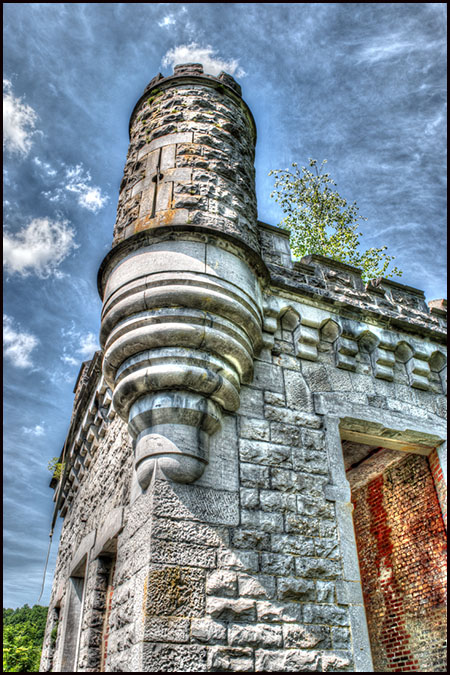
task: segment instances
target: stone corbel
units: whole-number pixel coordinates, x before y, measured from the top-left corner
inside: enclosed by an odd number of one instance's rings
[[[395,339],[387,333],[383,332],[377,344],[370,355],[373,372],[374,377],[390,381],[394,381],[394,374],[395,356],[394,352],[395,346]]]
[[[277,329],[277,320],[279,309],[276,299],[268,296],[264,297],[263,312],[263,319],[262,334],[263,348],[270,349],[273,347],[275,338],[275,333]]]
[[[318,358],[318,347],[320,340],[319,331],[319,327],[317,326],[304,325],[302,321],[294,332],[294,344],[297,357],[315,362]]]
[[[126,422],[135,447],[134,466],[134,496],[147,489],[155,475],[180,483],[192,483],[201,476],[209,460],[209,437],[220,429],[223,413],[238,411],[240,386],[253,380],[253,357],[262,348],[262,323],[267,333],[277,327],[270,305],[264,317],[259,283],[254,271],[238,251],[220,248],[214,241],[180,239],[167,241],[154,241],[124,257],[117,256],[110,268],[105,286],[101,334],[101,342],[104,348],[103,376],[112,393],[112,402],[117,413]]]
[[[431,371],[438,373],[441,383],[442,389],[445,396],[447,393],[447,357],[443,352],[439,350],[435,350],[429,359],[429,363]]]
[[[410,386],[424,390],[428,390],[430,385],[429,379],[430,377],[430,366],[428,362],[431,355],[431,350],[430,346],[414,342],[412,345],[413,355],[405,364],[409,380]]]
[[[345,321],[342,326],[342,332],[334,344],[335,352],[335,363],[337,367],[355,372],[357,366],[356,357],[359,351],[358,340],[358,326],[353,324],[353,322]]]

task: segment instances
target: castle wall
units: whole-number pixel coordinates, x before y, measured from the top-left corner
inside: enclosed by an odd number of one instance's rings
[[[291,261],[288,232],[256,222],[253,177],[254,122],[232,78],[205,76],[194,66],[183,66],[170,78],[154,78],[132,113],[130,150],[122,183],[113,247],[100,268],[99,287],[103,301],[101,351],[83,368],[76,388],[74,412],[63,456],[65,470],[56,490],[57,509],[64,519],[41,670],[95,672],[373,671],[373,665],[353,525],[351,495],[341,442],[379,444],[411,457],[431,457],[436,485],[444,468],[445,412],[445,313],[442,307],[427,307],[422,292],[384,279],[364,286],[358,269],[317,256]],[[76,634],[75,651],[67,646],[68,633]],[[79,606],[71,594],[73,587],[79,590]]]

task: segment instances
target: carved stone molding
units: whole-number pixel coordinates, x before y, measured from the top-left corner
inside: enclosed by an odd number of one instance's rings
[[[193,482],[201,475],[208,461],[209,436],[220,428],[223,411],[234,412],[239,408],[241,383],[250,383],[253,373],[253,358],[263,345],[262,330],[263,318],[262,297],[257,278],[251,268],[236,251],[222,249],[210,240],[206,243],[179,238],[175,241],[159,242],[144,247],[120,260],[109,273],[105,291],[101,333],[101,342],[104,349],[103,374],[113,393],[114,408],[128,424],[129,431],[135,442],[135,471],[141,489],[146,489],[157,467],[167,477],[181,483]]]

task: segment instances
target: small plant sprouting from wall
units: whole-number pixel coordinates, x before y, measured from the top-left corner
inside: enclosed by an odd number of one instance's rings
[[[48,469],[52,474],[53,478],[59,481],[61,477],[64,470],[65,462],[60,462],[58,457],[53,457],[48,464]]]

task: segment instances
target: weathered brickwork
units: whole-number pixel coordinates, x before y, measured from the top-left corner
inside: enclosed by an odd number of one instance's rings
[[[362,581],[375,670],[379,672],[442,672],[446,670],[445,629],[446,582],[445,533],[441,511],[427,459],[417,454],[407,454],[404,459],[362,487],[357,488],[352,495],[355,507],[354,518]]]
[[[434,450],[428,457],[430,468],[433,478],[436,491],[440,504],[445,527],[447,530],[447,492],[444,472],[439,459],[437,450]]]
[[[441,596],[431,595],[441,581],[443,521],[435,518],[431,531],[418,517],[444,504],[445,376],[445,303],[426,305],[422,291],[383,279],[365,286],[357,269],[317,255],[293,262],[287,232],[257,221],[253,162],[256,133],[253,119],[232,77],[206,75],[198,63],[176,67],[174,76],[154,78],[135,107],[130,120],[130,147],[121,186],[113,246],[100,267],[98,285],[103,304],[99,352],[80,369],[69,433],[61,457],[64,468],[60,481],[54,479],[56,510],[64,519],[41,666],[41,671],[116,672],[373,672],[372,655],[389,658],[373,612],[386,611],[399,622],[386,624],[406,653],[398,653],[402,667],[426,670],[442,657]],[[375,546],[361,553],[362,587],[353,525],[350,483],[357,470],[355,523]],[[405,578],[408,547],[425,554]],[[410,517],[392,528],[400,502],[408,505]],[[421,641],[430,638],[433,646],[427,651]],[[392,479],[379,478],[384,466]]]

